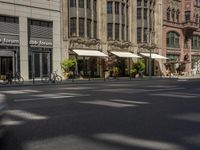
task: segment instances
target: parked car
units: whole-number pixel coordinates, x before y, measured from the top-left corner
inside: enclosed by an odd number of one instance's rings
[[[0,95],[0,137],[2,137],[5,130],[5,127],[3,123],[3,120],[5,116],[6,105],[5,100],[5,96],[1,94]]]

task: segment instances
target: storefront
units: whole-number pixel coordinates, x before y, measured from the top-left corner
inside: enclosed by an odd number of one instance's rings
[[[47,75],[52,72],[52,56],[53,42],[52,37],[53,39],[52,32],[52,22],[43,21],[37,20],[29,20],[29,77],[30,79],[35,78],[40,78]]]
[[[20,72],[19,61],[20,63],[19,52],[19,21],[17,17],[4,16],[0,16],[0,74],[1,76],[5,76],[7,73],[11,73],[13,74],[17,72]]]
[[[130,71],[132,63],[132,59],[137,58],[141,58],[141,57],[137,55],[130,52],[115,51],[111,51],[111,54],[115,56],[116,60],[114,66],[115,67],[119,68],[118,69],[118,76],[122,77],[129,76],[130,76]]]
[[[73,52],[75,52],[76,55],[75,56],[77,60],[77,72],[80,77],[89,77],[87,76],[94,77],[100,77],[102,72],[101,71],[103,62],[102,58],[108,57],[107,56],[107,55],[97,50],[86,50],[74,49]]]
[[[165,60],[169,59],[168,58],[161,55],[155,53],[151,53],[151,56],[150,53],[140,53],[140,55],[144,57],[145,63],[145,67],[146,65],[145,70],[146,68],[145,73],[146,75],[159,76],[161,75],[163,70],[162,69],[160,65],[158,64],[160,64],[159,61]],[[150,62],[151,59],[151,64]]]

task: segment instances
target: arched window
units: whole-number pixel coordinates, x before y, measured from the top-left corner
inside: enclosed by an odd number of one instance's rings
[[[200,36],[197,35],[193,35],[192,42],[192,49],[200,49]]]
[[[167,47],[175,48],[179,48],[179,34],[175,32],[168,32],[167,35]]]
[[[177,9],[176,14],[176,20],[178,24],[179,22],[179,17],[180,13],[179,9]]]
[[[175,10],[173,8],[171,14],[172,17],[172,21],[175,22]]]
[[[170,7],[168,7],[167,12],[167,20],[170,21],[170,14],[171,12]]]

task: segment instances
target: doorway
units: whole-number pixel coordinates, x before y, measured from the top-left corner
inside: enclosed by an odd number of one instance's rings
[[[13,57],[0,57],[0,75],[7,75],[5,74],[9,72],[13,73],[13,64],[14,60],[13,62]]]
[[[30,71],[34,74],[31,76],[34,76],[36,78],[40,78],[44,76],[47,76],[51,71],[51,56],[50,52],[42,52],[44,53],[38,52],[33,52],[32,55],[32,62],[29,62],[33,64],[31,66],[32,70]]]

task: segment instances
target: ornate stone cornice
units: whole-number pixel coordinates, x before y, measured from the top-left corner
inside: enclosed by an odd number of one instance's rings
[[[77,48],[89,48],[96,49],[100,49],[101,43],[99,39],[91,39],[83,38],[77,37],[79,38],[71,38],[70,41],[70,49]]]
[[[108,41],[108,49],[111,50],[125,50],[130,49],[128,48],[133,46],[134,45],[130,42],[126,42],[128,41],[124,42],[126,41]]]

